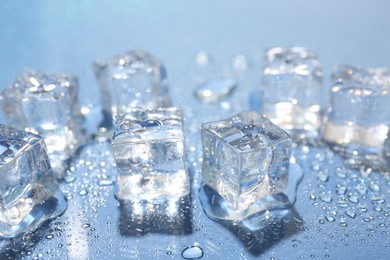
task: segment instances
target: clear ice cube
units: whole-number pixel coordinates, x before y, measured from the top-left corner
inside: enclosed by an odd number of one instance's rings
[[[47,153],[45,144],[42,138],[33,134],[17,130],[13,128],[0,124],[0,231],[0,237],[14,237],[21,233],[35,229],[42,222],[59,215],[66,209],[67,203],[59,188],[56,178],[51,169]]]
[[[390,115],[390,70],[381,68],[361,68],[345,65],[338,67],[332,76],[334,86],[331,90],[331,102],[328,110],[327,119],[323,132],[323,139],[329,143],[334,144],[336,148],[342,148],[346,155],[353,155],[357,158],[370,158],[374,161],[380,160],[381,155],[384,144],[388,136]]]
[[[0,102],[7,124],[44,137],[53,169],[59,172],[59,178],[65,167],[65,162],[73,154],[82,141],[83,137],[82,130],[80,126],[82,120],[78,98],[77,99],[78,89],[77,77],[65,74],[54,74],[40,73],[28,70],[24,70],[17,78],[13,85],[3,91],[0,96]]]
[[[262,112],[274,123],[288,131],[294,132],[293,130],[316,133],[321,123],[322,83],[322,69],[318,60],[316,53],[312,50],[300,47],[285,48],[277,47],[266,50],[265,55],[261,87],[263,94],[263,99]]]
[[[189,176],[185,168],[183,159],[184,153],[184,142],[182,126],[182,118],[181,111],[177,108],[161,108],[156,110],[140,109],[136,109],[126,114],[121,114],[116,119],[112,141],[113,154],[115,159],[118,173],[118,190],[116,194],[117,198],[124,200],[150,199],[158,197],[181,197],[188,194],[190,190],[189,181]]]
[[[117,114],[125,113],[130,109],[137,107],[142,107],[150,109],[155,109],[161,107],[168,107],[172,104],[168,88],[166,71],[164,66],[160,60],[148,53],[140,50],[133,50],[123,55],[119,55],[108,59],[99,60],[94,63],[94,70],[100,86],[101,100],[103,109],[106,113],[111,114],[115,117]]]
[[[276,194],[284,190],[288,183],[288,176],[292,142],[290,135],[257,112],[250,111],[248,112],[243,112],[233,117],[223,120],[202,124],[203,157],[204,157],[202,170],[203,178],[203,182],[217,192],[226,201],[230,208],[236,211],[242,211],[247,209],[254,203],[271,194]]]

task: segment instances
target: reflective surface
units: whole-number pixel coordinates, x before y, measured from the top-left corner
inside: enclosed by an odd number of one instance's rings
[[[249,99],[255,107],[259,97],[253,94],[259,85],[263,49],[272,46],[307,46],[317,50],[324,68],[325,86],[330,87],[328,77],[332,68],[341,62],[372,67],[390,67],[389,40],[387,35],[390,18],[387,13],[389,5],[385,0],[372,3],[333,0],[321,3],[304,0],[298,0],[290,3],[277,1],[262,3],[252,2],[244,6],[240,1],[227,6],[225,1],[194,1],[190,3],[131,2],[125,1],[86,1],[70,4],[49,2],[1,1],[0,6],[0,88],[10,85],[23,67],[30,67],[41,71],[74,73],[80,76],[81,100],[84,106],[90,133],[101,118],[99,109],[95,107],[99,100],[99,90],[90,64],[99,57],[110,57],[133,48],[142,48],[160,57],[166,66],[174,105],[183,107],[185,118],[186,149],[188,153],[188,166],[194,174],[192,184],[193,193],[190,206],[191,214],[182,209],[184,220],[174,218],[166,227],[189,225],[191,230],[173,234],[164,232],[164,219],[156,221],[151,216],[141,226],[141,235],[121,234],[121,214],[128,216],[129,221],[142,218],[124,213],[113,194],[116,171],[109,144],[91,141],[71,163],[71,169],[61,186],[69,200],[68,209],[64,215],[31,235],[18,239],[0,241],[1,259],[11,258],[78,259],[138,259],[158,258],[163,259],[197,258],[206,259],[252,259],[259,256],[265,259],[300,259],[386,259],[390,252],[389,244],[389,175],[365,168],[350,171],[338,155],[323,147],[300,146],[293,151],[304,172],[304,176],[298,188],[294,214],[279,213],[271,223],[261,221],[261,226],[226,227],[205,217],[197,193],[200,184],[201,152],[199,127],[201,123],[226,118],[249,108]],[[193,96],[195,88],[204,72],[212,75],[202,76],[209,80],[228,77],[237,79],[237,87],[228,99],[204,105]],[[198,66],[197,60],[204,61],[205,55],[196,56],[201,51],[207,51],[210,68],[205,71]]]

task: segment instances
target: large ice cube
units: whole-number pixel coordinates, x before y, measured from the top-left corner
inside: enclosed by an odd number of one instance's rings
[[[319,127],[321,122],[322,84],[322,70],[316,54],[313,50],[300,47],[284,48],[277,47],[266,50],[263,68],[262,82],[263,102],[262,112],[274,123],[286,130],[295,130],[315,133]]]
[[[146,52],[138,50],[133,50],[123,55],[119,55],[108,59],[99,60],[94,63],[94,70],[100,86],[101,98],[102,105],[105,112],[114,116],[126,112],[130,109],[137,107],[142,107],[152,109],[171,106],[171,100],[168,89],[166,71],[164,66],[160,60]]]
[[[155,198],[160,196],[165,197],[181,197],[189,193],[190,189],[189,184],[189,176],[185,168],[183,159],[184,151],[182,123],[182,118],[181,111],[176,108],[162,108],[153,110],[138,109],[117,117],[112,142],[113,154],[116,161],[118,173],[118,185],[117,198],[126,200],[145,199]]]
[[[365,158],[374,161],[380,160],[384,143],[388,136],[390,116],[390,70],[381,68],[359,68],[347,65],[343,65],[338,67],[332,76],[334,86],[331,91],[331,102],[328,110],[327,121],[323,133],[323,139],[328,142],[335,145],[336,148],[342,148],[346,155],[353,155],[353,157],[360,159]]]
[[[282,191],[286,188],[288,181],[289,162],[291,153],[291,137],[283,130],[257,112],[250,111],[248,112],[243,112],[231,118],[224,120],[202,124],[203,157],[204,156],[202,172],[204,183],[213,189],[223,197],[231,209],[237,211],[241,211],[247,209],[254,203],[271,194],[276,194]]]
[[[64,74],[52,74],[42,73],[26,70],[21,73],[17,78],[14,84],[2,92],[0,98],[0,103],[6,120],[8,124],[27,131],[44,137],[53,169],[59,172],[59,177],[64,169],[64,161],[68,159],[82,142],[83,136],[81,126],[81,117],[80,108],[77,96],[78,92],[78,85],[76,76]]]
[[[66,208],[67,203],[63,195],[60,191],[56,178],[51,169],[44,142],[39,136],[25,132],[0,124],[0,237],[13,237],[20,233],[34,229],[41,223],[46,220],[57,216],[63,212]]]

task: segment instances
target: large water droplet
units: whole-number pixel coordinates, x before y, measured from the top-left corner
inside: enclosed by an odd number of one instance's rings
[[[222,100],[223,99],[229,96],[233,93],[237,86],[237,82],[231,79],[222,79],[220,80],[216,80],[207,82],[200,85],[195,89],[195,93],[194,93],[197,98],[204,103],[211,103]]]
[[[198,259],[202,258],[204,253],[202,248],[198,246],[189,246],[183,250],[181,254],[182,258],[187,259]]]

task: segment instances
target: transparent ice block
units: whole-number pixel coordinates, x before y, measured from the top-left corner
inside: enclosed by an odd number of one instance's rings
[[[296,130],[316,134],[321,122],[322,85],[322,69],[318,60],[316,53],[312,50],[300,47],[285,48],[277,47],[266,50],[263,68],[262,82],[263,102],[262,112],[274,123],[288,131],[292,132]]]
[[[60,178],[66,166],[65,161],[70,158],[82,141],[83,137],[81,126],[82,120],[78,98],[77,99],[78,89],[77,77],[65,74],[54,74],[40,73],[28,70],[24,70],[17,78],[13,85],[3,91],[0,97],[0,102],[7,124],[44,137],[53,169],[58,172]]]
[[[388,136],[390,117],[390,70],[381,68],[359,68],[347,65],[343,65],[338,67],[332,76],[334,86],[331,91],[331,102],[328,110],[327,119],[323,132],[323,139],[329,143],[333,144],[335,148],[340,150],[348,157],[352,156],[357,159],[369,160],[373,162],[381,160],[383,147]]]
[[[172,104],[168,88],[166,71],[164,66],[160,60],[148,53],[140,50],[133,50],[125,54],[102,60],[99,60],[94,63],[94,70],[100,86],[101,98],[103,109],[106,114],[112,114],[114,117],[122,113],[126,113],[130,109],[137,107],[142,107],[150,109],[155,109],[161,107],[168,107]]]
[[[156,110],[138,109],[134,110],[126,114],[120,115],[116,118],[114,133],[112,140],[112,147],[118,173],[118,189],[116,194],[117,198],[122,200],[153,199],[159,197],[165,197],[169,198],[186,196],[190,192],[189,180],[189,176],[185,168],[183,159],[184,153],[184,142],[182,126],[182,118],[181,111],[176,108],[161,108]]]
[[[276,194],[282,192],[287,186],[292,141],[290,135],[257,112],[248,111],[224,120],[202,124],[203,160],[203,166],[202,171],[204,183],[219,194],[233,211],[242,211],[246,210],[253,204],[271,194]]]
[[[51,169],[44,142],[42,138],[33,134],[17,130],[13,128],[0,124],[0,237],[14,237],[24,232],[33,230],[38,227],[41,223],[47,220],[58,216],[66,209],[67,203],[65,198],[59,188],[56,178]]]

